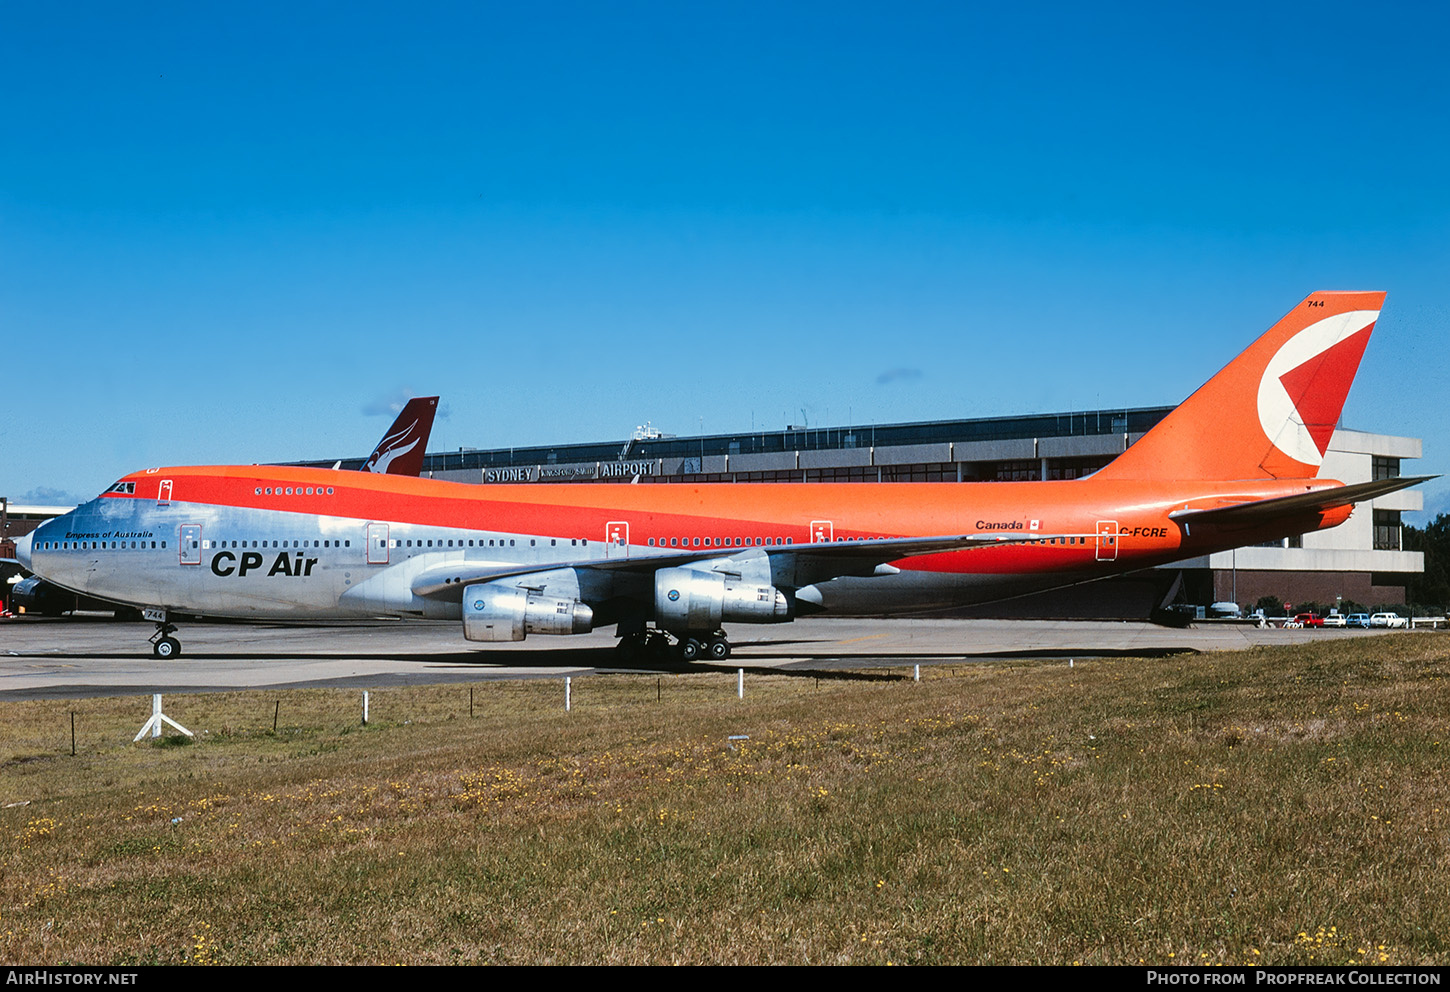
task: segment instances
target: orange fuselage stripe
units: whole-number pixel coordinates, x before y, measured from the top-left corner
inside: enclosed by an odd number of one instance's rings
[[[125,477],[136,484],[134,495],[108,494],[108,498],[157,500],[162,479],[170,481],[170,502],[313,514],[372,521],[606,541],[610,524],[627,523],[629,543],[636,545],[679,539],[787,539],[799,545],[813,541],[813,523],[824,522],[830,538],[837,540],[1009,532],[1078,535],[1081,541],[990,548],[917,557],[898,562],[901,567],[934,571],[1004,573],[1082,567],[1098,560],[1096,535],[1100,521],[1112,521],[1118,534],[1112,557],[1122,560],[1166,560],[1204,552],[1211,545],[1198,542],[1169,520],[1168,513],[1184,506],[1269,497],[1305,491],[1306,482],[1249,481],[1242,483],[1132,482],[1087,479],[1054,482],[952,483],[548,484],[482,485],[359,472],[267,466],[157,468]],[[1316,479],[1316,489],[1338,484]]]

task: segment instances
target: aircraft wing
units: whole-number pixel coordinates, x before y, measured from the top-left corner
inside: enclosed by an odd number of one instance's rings
[[[1044,541],[1069,535],[1030,533],[981,533],[964,535],[872,539],[732,548],[706,548],[655,553],[635,552],[632,557],[526,564],[463,560],[433,566],[418,574],[412,582],[412,591],[422,597],[443,600],[460,599],[465,585],[564,569],[644,573],[706,561],[716,562],[710,570],[729,573],[731,561],[742,564],[767,558],[773,572],[792,575],[792,584],[802,585],[838,577],[893,574],[889,562],[913,556]]]
[[[1432,479],[1438,476],[1397,477],[1278,497],[1247,501],[1220,506],[1182,509],[1171,512],[1169,518],[1189,528],[1195,525],[1226,526],[1249,526],[1274,520],[1287,514],[1321,512],[1353,504],[1397,491]]]

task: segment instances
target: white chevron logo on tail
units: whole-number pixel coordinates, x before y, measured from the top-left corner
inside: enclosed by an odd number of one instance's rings
[[[1268,363],[1260,381],[1257,402],[1259,420],[1266,436],[1280,452],[1308,466],[1321,465],[1333,425],[1358,365],[1365,341],[1345,344],[1374,325],[1380,311],[1360,310],[1333,315],[1306,327],[1284,343]],[[1343,355],[1325,354],[1344,344]],[[1315,415],[1323,407],[1327,416]]]

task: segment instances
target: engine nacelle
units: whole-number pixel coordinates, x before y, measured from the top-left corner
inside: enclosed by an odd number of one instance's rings
[[[724,622],[765,623],[786,622],[792,619],[790,601],[782,591],[767,583],[750,582],[719,573],[682,568],[659,569],[655,576],[655,619],[659,627],[673,632],[714,631]]]
[[[475,641],[522,641],[529,633],[544,634],[576,634],[590,632],[593,624],[593,610],[578,600],[536,593],[501,581],[469,585],[464,589],[462,603],[464,638]]]

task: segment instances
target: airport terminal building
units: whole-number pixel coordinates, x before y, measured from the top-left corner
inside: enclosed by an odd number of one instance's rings
[[[424,476],[469,483],[554,483],[605,482],[655,484],[786,482],[978,482],[1075,479],[1097,471],[1132,444],[1174,408],[1156,407],[918,423],[820,428],[795,427],[774,431],[678,437],[643,429],[623,441],[433,453],[424,459]],[[1275,595],[1289,602],[1353,600],[1367,605],[1403,602],[1406,577],[1423,569],[1422,554],[1401,549],[1401,513],[1423,509],[1421,492],[1409,488],[1358,506],[1346,524],[1277,543],[1210,555],[1116,579],[958,612],[978,616],[1143,617],[1171,593],[1179,601],[1202,605],[1223,600],[1250,604],[1263,595]],[[1320,474],[1349,484],[1399,476],[1404,462],[1421,457],[1421,440],[1339,428],[1333,437]],[[343,468],[360,468],[363,459],[343,460]],[[302,464],[331,467],[336,459]]]

